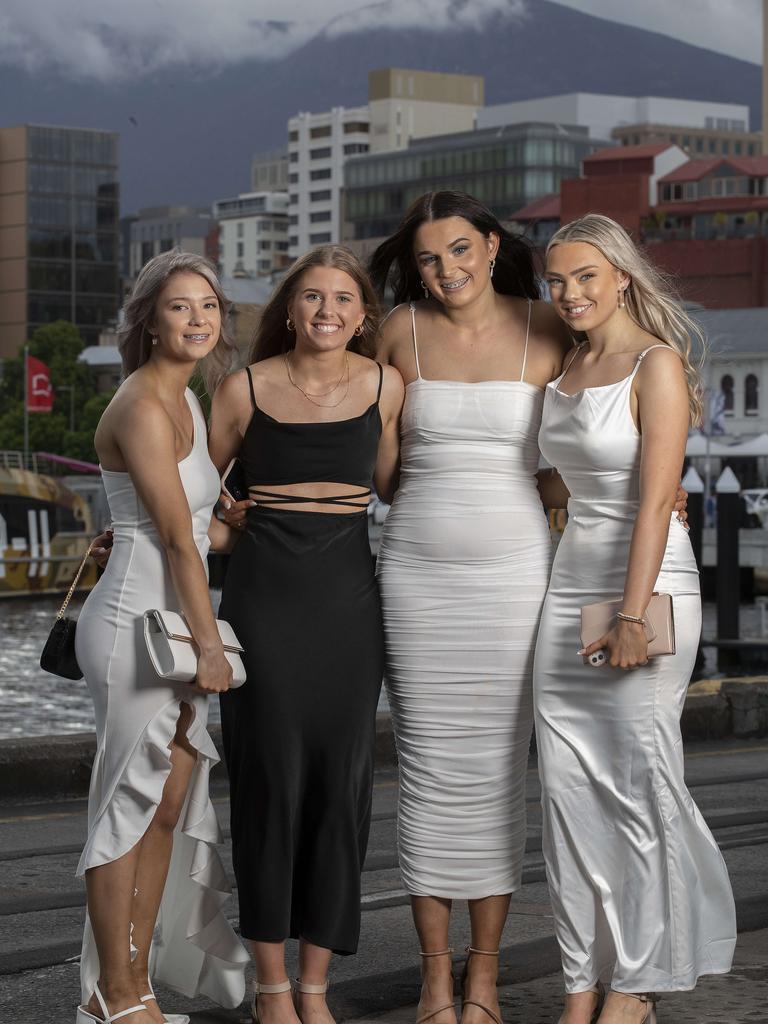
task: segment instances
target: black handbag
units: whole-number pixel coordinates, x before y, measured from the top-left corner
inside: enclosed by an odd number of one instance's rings
[[[91,551],[90,543],[77,571],[71,586],[57,615],[40,657],[40,667],[46,671],[68,679],[78,680],[83,678],[83,674],[77,662],[75,651],[76,620],[65,616],[65,612],[74,593]]]

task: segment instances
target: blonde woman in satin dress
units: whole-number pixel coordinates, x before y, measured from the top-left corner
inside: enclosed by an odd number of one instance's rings
[[[544,386],[559,373],[570,340],[552,310],[538,299],[538,284],[529,247],[504,229],[483,205],[461,192],[427,193],[411,207],[398,233],[379,248],[371,261],[372,278],[382,292],[391,280],[398,305],[383,326],[378,358],[398,368],[407,385],[402,417],[400,484],[386,522],[377,561],[387,647],[387,684],[399,759],[398,849],[403,882],[412,899],[412,911],[421,946],[424,979],[416,1020],[455,1024],[449,933],[452,900],[468,900],[472,936],[463,985],[462,1024],[489,1024],[500,1016],[496,987],[499,944],[513,891],[520,887],[526,833],[525,782],[532,724],[531,672],[535,637],[551,563],[551,540],[537,482],[539,429]]]
[[[89,795],[87,840],[77,870],[86,880],[88,908],[81,960],[82,1003],[77,1012],[77,1024],[189,1022],[187,1015],[164,1017],[153,995],[151,975],[190,997],[200,993],[233,1008],[243,999],[246,952],[222,912],[230,889],[215,845],[222,840],[208,792],[208,776],[219,757],[206,729],[208,695],[228,690],[232,674],[217,631],[209,595],[205,556],[211,542],[224,549],[236,534],[211,516],[221,488],[218,474],[208,455],[206,421],[196,397],[186,385],[201,358],[219,375],[232,350],[221,323],[225,301],[211,264],[194,254],[171,252],[155,257],[142,269],[127,307],[122,349],[126,378],[102,416],[94,438],[112,516],[114,538],[106,571],[87,599],[78,621],[75,651],[94,702],[98,742]],[[183,609],[200,652],[195,684],[176,684],[156,676],[141,636],[143,613],[150,608]]]
[[[570,493],[569,520],[556,556],[538,638],[534,675],[534,694],[543,808],[543,845],[567,992],[562,1024],[638,1024],[656,1021],[655,993],[693,989],[699,976],[729,971],[736,937],[734,905],[725,863],[684,782],[680,717],[700,637],[701,610],[697,569],[687,533],[672,514],[689,426],[701,416],[701,387],[690,355],[698,330],[623,229],[605,216],[589,215],[557,231],[547,250],[546,275],[554,307],[572,331],[584,331],[587,338],[567,363],[565,372],[547,387],[539,439],[543,456],[558,470]],[[677,653],[649,660],[643,620],[653,590],[673,595]],[[622,611],[606,635],[580,651],[580,610],[584,604],[623,597]],[[581,655],[604,649],[608,664],[593,668]],[[603,1006],[600,982],[610,987]]]

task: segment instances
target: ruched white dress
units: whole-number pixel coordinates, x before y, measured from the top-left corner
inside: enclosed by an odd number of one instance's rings
[[[386,678],[399,759],[400,783],[398,830],[400,866],[405,887],[412,894],[456,898],[479,898],[511,892],[520,886],[526,829],[525,778],[532,723],[531,676],[534,644],[551,562],[551,541],[535,478],[539,457],[537,441],[543,396],[540,388],[522,379],[469,383],[423,379],[418,360],[415,315],[411,306],[418,378],[408,385],[402,418],[400,486],[385,524],[377,564],[382,599],[387,655]]]
[[[208,794],[209,772],[220,758],[206,728],[209,699],[184,684],[171,684],[154,673],[143,639],[143,612],[152,608],[180,610],[161,543],[127,473],[102,470],[111,513],[114,542],[107,569],[87,599],[77,622],[76,655],[94,702],[98,748],[92,770],[88,812],[88,836],[76,873],[114,861],[129,851],[145,833],[158,806],[171,767],[169,745],[174,737],[182,700],[195,711],[187,736],[198,757],[188,796],[174,839],[172,858],[150,956],[150,976],[189,997],[202,993],[224,1006],[238,1006],[244,996],[244,966],[249,957],[222,912],[231,890],[215,845],[221,842],[217,819]],[[208,455],[205,419],[193,392],[185,392],[194,420],[193,451],[177,465],[192,515],[194,537],[203,560],[208,550],[207,533],[211,512],[220,492],[219,476]],[[82,999],[87,1003],[99,975],[99,961],[90,925],[86,920],[81,962]]]
[[[555,559],[538,639],[534,675],[536,729],[542,787],[544,853],[567,992],[585,991],[600,979],[617,990],[632,993],[691,989],[700,975],[726,972],[730,967],[736,935],[734,907],[725,861],[684,783],[683,753],[679,722],[700,636],[701,611],[697,568],[685,527],[673,515],[656,591],[673,595],[677,654],[650,659],[648,666],[625,670],[585,665],[580,655],[580,610],[584,604],[622,597],[632,532],[639,505],[640,438],[630,412],[630,390],[644,351],[630,376],[612,385],[588,388],[571,395],[559,389],[562,377],[547,388],[540,437],[541,453],[561,474],[571,494],[568,522]],[[676,354],[656,352],[653,359],[676,359]]]

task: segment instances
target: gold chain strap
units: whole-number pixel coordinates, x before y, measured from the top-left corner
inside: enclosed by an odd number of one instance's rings
[[[58,613],[56,616],[56,620],[63,618],[69,603],[74,593],[87,561],[91,553],[93,542],[91,542],[88,547],[76,573],[70,588]]]

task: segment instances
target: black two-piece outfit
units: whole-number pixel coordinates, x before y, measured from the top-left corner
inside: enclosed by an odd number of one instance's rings
[[[230,556],[219,615],[231,623],[244,649],[247,684],[220,697],[224,747],[230,777],[233,859],[238,888],[241,934],[249,940],[274,942],[297,937],[345,955],[356,952],[360,925],[360,881],[370,825],[376,711],[383,672],[383,629],[367,529],[367,514],[360,502],[370,491],[381,430],[379,408],[382,368],[375,402],[361,415],[341,421],[283,423],[258,408],[248,370],[253,413],[239,453],[246,484],[260,504],[248,510],[245,530]],[[366,493],[322,498],[322,505],[356,506],[360,512],[302,512],[300,504],[319,500],[269,492],[269,486],[326,481],[354,485]]]

